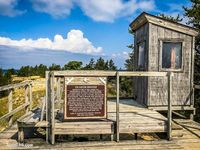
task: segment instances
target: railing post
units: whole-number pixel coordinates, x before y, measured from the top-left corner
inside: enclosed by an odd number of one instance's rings
[[[49,71],[47,71],[45,72],[46,84],[46,119],[51,126],[50,111],[50,107],[51,109],[50,101],[49,103],[51,97],[50,94],[50,78]],[[50,132],[51,134],[50,128],[46,128],[46,142],[48,143],[50,140]]]
[[[170,72],[168,74],[168,133],[167,131],[168,135],[168,140],[171,140],[172,124],[172,82],[171,82],[173,74],[174,73]]]
[[[28,85],[25,85],[25,102],[26,104],[29,103],[28,92]],[[25,109],[26,111],[27,114],[29,110],[29,109],[28,105]],[[30,104],[29,105],[30,107]]]
[[[8,112],[10,113],[13,109],[13,89],[11,89],[9,90],[8,101]],[[12,125],[13,121],[13,115],[9,117],[9,127]]]
[[[55,121],[54,106],[54,98],[55,100],[54,94],[55,96],[54,89],[54,78],[55,80],[54,76],[54,72],[51,72],[51,119],[52,121],[51,128],[52,126],[51,131],[51,144],[54,144],[55,142],[55,134],[54,133]]]
[[[57,94],[56,98],[57,96],[58,106],[60,110],[62,106],[61,105],[61,92],[60,85],[61,79],[59,76],[57,79],[56,92],[56,96]]]
[[[116,76],[117,74],[117,94],[116,107],[116,141],[119,142],[119,73],[118,70]]]
[[[30,103],[30,109],[31,111],[33,106],[32,95],[32,83],[30,83],[29,86],[29,97],[30,101],[29,99]]]

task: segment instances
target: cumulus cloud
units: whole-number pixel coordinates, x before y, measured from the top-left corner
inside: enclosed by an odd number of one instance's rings
[[[86,15],[93,19],[93,20],[98,21],[112,22],[117,18],[125,16],[129,16],[138,10],[146,11],[153,10],[155,7],[154,0],[145,0],[141,1],[133,0],[126,1],[120,0],[86,0],[88,1],[83,0],[79,0],[78,3],[78,4]]]
[[[53,16],[54,17],[63,17],[69,15],[73,5],[75,5],[81,8],[85,15],[91,18],[96,21],[108,22],[112,22],[117,18],[125,16],[129,16],[138,10],[146,11],[153,10],[154,10],[155,7],[154,0],[141,0],[143,1],[135,0],[130,0],[126,1],[122,0],[29,0],[33,3],[33,7],[36,11],[41,12],[47,13]]]
[[[20,10],[16,9],[17,3],[18,5],[18,0],[0,0],[0,15],[5,16],[13,17],[19,15],[23,14],[25,11]]]
[[[77,53],[83,53],[90,54],[101,53],[102,51],[102,47],[94,47],[92,43],[85,37],[84,36],[83,32],[79,30],[72,30],[69,32],[68,33],[66,38],[64,38],[60,35],[55,35],[53,40],[51,40],[48,38],[40,38],[36,40],[30,39],[13,40],[9,38],[5,37],[0,37],[0,45],[14,46],[21,47],[24,49],[29,50],[33,48],[47,49],[56,50],[62,50]]]
[[[96,21],[109,22],[113,22],[116,18],[133,15],[137,10],[146,11],[154,10],[155,8],[154,0],[101,0],[29,0],[31,3],[34,10],[38,12],[46,13],[54,17],[54,18],[65,17],[69,15],[73,7],[74,6],[78,6],[82,10],[85,15],[91,18]],[[26,11],[19,10],[15,8],[18,4],[18,2],[20,6],[20,0],[0,0],[0,13],[1,15],[10,16],[15,16],[23,13]]]
[[[29,0],[32,2],[34,10],[38,11],[39,12],[43,12],[51,15],[52,16],[57,18],[58,17],[63,17],[69,15],[72,7],[73,5],[73,4],[72,0]]]
[[[110,56],[113,58],[117,58],[118,57],[126,59],[129,57],[129,52],[124,51],[119,53],[114,53]]]

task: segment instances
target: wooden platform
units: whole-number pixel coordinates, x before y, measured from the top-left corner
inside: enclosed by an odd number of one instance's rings
[[[167,119],[162,115],[156,111],[152,110],[150,110],[141,105],[135,101],[130,99],[123,99],[125,100],[120,100],[120,113],[119,117],[120,119],[119,128],[119,132],[122,133],[149,133],[162,132],[166,132],[167,130]],[[108,119],[115,121],[116,119],[116,111],[115,100],[109,100],[108,103]]]
[[[149,150],[156,150],[154,149],[161,150],[159,149],[165,150],[169,150],[167,149],[174,150],[199,150],[200,148],[200,124],[190,120],[184,120],[178,119],[180,120],[173,120],[178,124],[183,127],[183,130],[178,131],[183,134],[183,136],[174,138],[170,141],[163,139],[154,134],[140,134],[138,140],[122,140],[118,143],[114,141],[94,141],[86,142],[88,141],[82,142],[65,142],[67,141],[62,142],[58,142],[54,145],[48,144],[45,141],[45,137],[41,134],[33,135],[33,134],[30,129],[29,135],[25,135],[29,137],[29,138],[25,140],[25,145],[18,146],[17,139],[16,141],[17,135],[17,126],[15,125],[11,128],[0,134],[0,149],[55,149],[78,150],[88,149],[87,150],[99,149],[98,150],[108,149],[109,150],[124,150],[135,149],[144,150],[142,149]]]
[[[150,133],[167,132],[167,119],[162,115],[156,111],[154,110],[150,110],[139,104],[135,101],[131,99],[122,99],[124,100],[120,100],[120,110],[119,121],[120,119],[119,126],[119,130],[120,134],[129,133],[127,134],[142,133]],[[115,131],[116,113],[116,101],[114,100],[108,100],[107,109],[107,119],[94,120],[86,121],[64,122],[63,123],[61,118],[60,120],[58,115],[56,121],[54,131],[55,135],[64,134],[69,134],[67,135],[74,134],[108,134],[113,135]],[[62,116],[62,112],[60,115]]]

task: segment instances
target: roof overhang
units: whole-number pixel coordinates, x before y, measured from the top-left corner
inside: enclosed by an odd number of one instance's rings
[[[182,24],[171,21],[168,20],[157,16],[151,15],[147,13],[144,12],[142,13],[129,25],[133,31],[135,31],[139,28],[146,23],[150,23],[166,28],[176,31],[193,36],[197,36],[199,30],[195,28]]]

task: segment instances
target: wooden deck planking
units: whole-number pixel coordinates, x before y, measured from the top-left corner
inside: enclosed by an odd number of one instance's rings
[[[188,126],[179,131],[184,134],[183,135],[182,137],[174,138],[170,141],[159,139],[151,141],[143,140],[136,140],[120,141],[119,143],[110,141],[106,141],[80,142],[64,142],[56,143],[55,145],[47,144],[44,139],[40,138],[30,138],[25,140],[26,144],[32,144],[32,146],[30,145],[31,150],[32,149],[57,149],[76,150],[82,150],[84,149],[91,150],[95,149],[100,150],[104,149],[113,150],[127,150],[131,149],[146,150],[151,150],[160,149],[165,150],[169,149],[174,150],[172,149],[191,150],[199,150],[200,148],[200,138],[197,136],[200,136],[200,130],[199,130],[195,128],[199,128],[200,124],[197,123],[193,121],[187,121],[174,120],[177,122],[182,126]],[[12,139],[3,138],[2,133],[0,135],[0,149],[25,149],[28,147],[18,147],[18,145],[16,139],[12,138]],[[6,131],[12,131],[13,135],[17,130],[16,126],[15,126],[10,129]]]
[[[147,133],[162,132],[166,132],[167,130],[167,119],[162,115],[156,111],[148,109],[136,102],[136,101],[128,99],[124,99],[126,100],[120,100],[120,104],[119,108],[120,112],[119,117],[119,129],[120,133],[132,133],[130,134],[137,133]],[[109,100],[108,103],[108,119],[115,121],[116,119],[116,112],[115,114],[116,108],[115,106],[116,104],[114,100]]]

